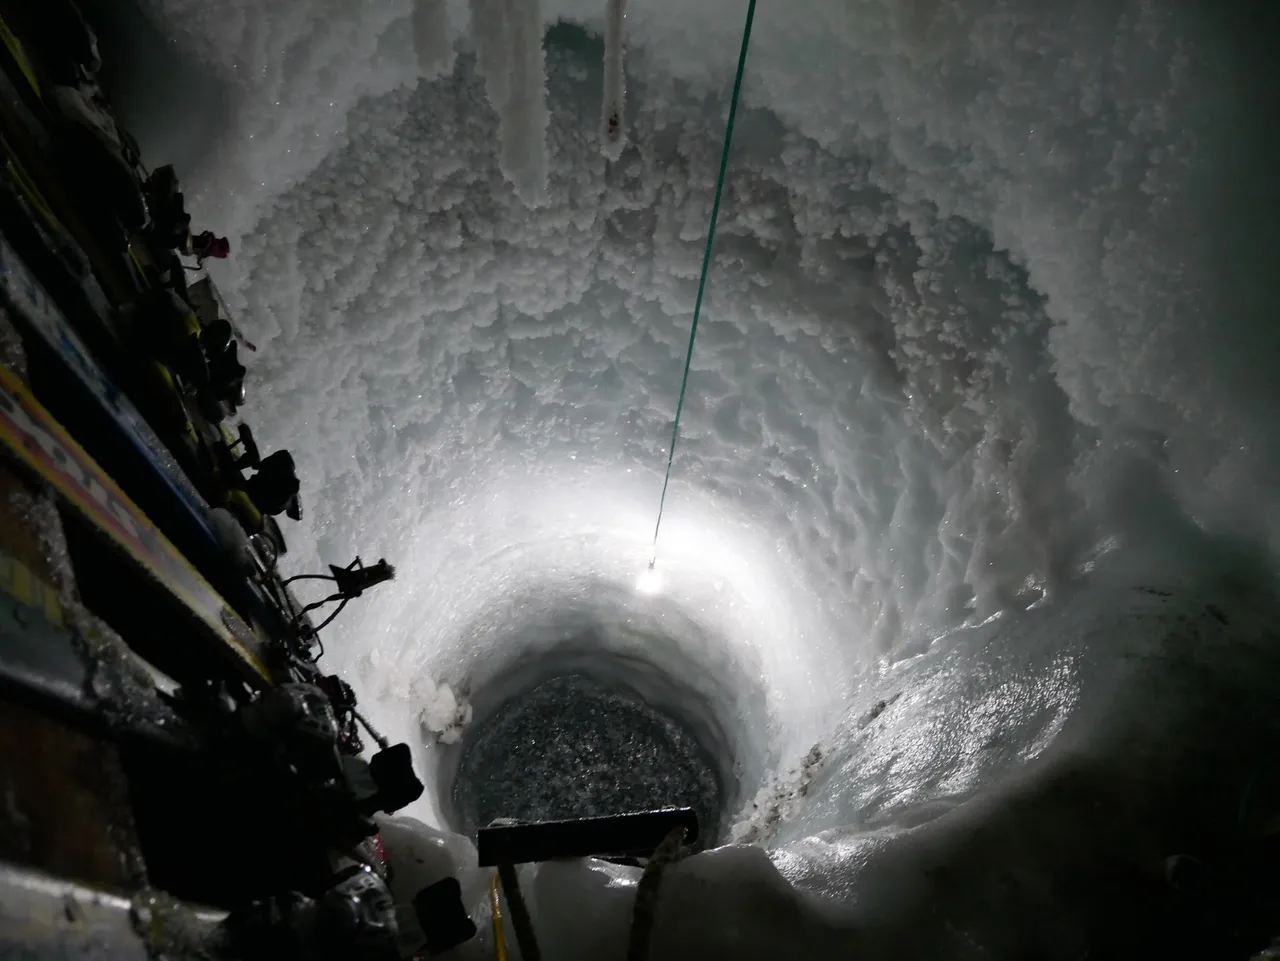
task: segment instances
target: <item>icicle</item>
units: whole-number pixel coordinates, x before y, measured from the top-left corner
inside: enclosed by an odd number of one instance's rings
[[[477,51],[477,65],[485,80],[488,97],[500,118],[501,168],[505,177],[512,183],[518,196],[528,205],[536,205],[545,191],[547,176],[545,135],[548,121],[541,14],[539,0],[470,0],[471,32]]]
[[[603,154],[611,160],[618,160],[626,143],[623,128],[623,114],[625,102],[625,83],[622,42],[622,32],[625,13],[626,0],[608,0],[605,36],[604,81],[601,139]]]
[[[449,38],[447,0],[415,0],[412,17],[413,42],[420,75],[429,80],[451,73],[453,66],[453,49]]]

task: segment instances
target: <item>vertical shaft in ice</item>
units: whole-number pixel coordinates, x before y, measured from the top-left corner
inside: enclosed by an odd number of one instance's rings
[[[537,203],[545,190],[547,174],[545,137],[548,120],[540,0],[470,0],[471,32],[477,51],[477,65],[486,83],[487,95],[499,117],[501,146],[500,163],[503,174],[513,185],[518,196],[528,205]]]
[[[625,140],[623,129],[623,114],[625,103],[625,79],[623,59],[622,36],[626,0],[608,0],[605,34],[604,81],[601,136],[603,154],[614,161],[620,156]]]
[[[451,72],[453,65],[453,50],[448,31],[447,0],[415,0],[411,20],[414,48],[420,75],[427,79],[433,79]]]

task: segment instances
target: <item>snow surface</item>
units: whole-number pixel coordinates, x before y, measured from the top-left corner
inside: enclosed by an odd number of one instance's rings
[[[307,523],[287,530],[297,570],[360,553],[393,559],[399,578],[351,608],[329,633],[327,662],[348,672],[386,733],[418,739],[419,716],[456,715],[456,697],[589,625],[614,655],[647,658],[715,707],[738,768],[744,807],[733,837],[774,844],[709,852],[675,866],[659,905],[654,958],[947,955],[1080,957],[1075,941],[1107,925],[1093,872],[1103,852],[1146,878],[1176,840],[1170,816],[1224,823],[1271,721],[1252,707],[1272,698],[1270,571],[1280,538],[1275,363],[1276,186],[1265,166],[1277,118],[1258,10],[1121,0],[1053,4],[989,0],[813,0],[760,5],[659,560],[662,591],[640,593],[701,254],[744,7],[740,0],[632,0],[626,11],[627,146],[612,164],[599,151],[607,3],[542,0],[545,50],[529,44],[532,2],[148,0],[159,20],[230,92],[230,117],[192,176],[191,206],[237,250],[218,278],[261,349],[251,360],[251,419],[265,448],[289,446],[302,476]],[[555,864],[529,874],[548,957],[621,957],[635,878],[621,867]],[[1068,890],[1036,884],[1037,870],[1071,880]],[[430,796],[412,815],[434,822]]]

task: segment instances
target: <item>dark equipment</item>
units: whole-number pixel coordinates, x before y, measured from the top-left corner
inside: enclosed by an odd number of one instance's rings
[[[337,675],[328,675],[317,678],[316,683],[329,697],[333,707],[338,726],[338,742],[340,753],[349,756],[358,756],[364,751],[364,744],[359,732],[358,722],[355,716],[356,704],[356,696],[350,685]]]
[[[229,447],[229,451],[236,469],[257,468],[261,461],[261,456],[250,426],[245,423],[240,423],[238,430],[238,441]]]
[[[393,579],[395,575],[395,568],[384,559],[366,568],[358,556],[355,561],[346,568],[340,568],[335,565],[330,565],[331,576],[337,587],[339,595],[346,600],[361,596],[364,590]]]
[[[285,586],[299,580],[321,580],[333,582],[338,591],[321,600],[310,604],[302,610],[301,615],[336,601],[339,605],[319,626],[307,629],[312,636],[335,619],[351,600],[361,596],[365,590],[395,578],[395,567],[383,559],[366,568],[358,555],[353,562],[344,569],[330,564],[330,574],[304,574],[292,576],[283,582]],[[299,622],[301,628],[301,616]]]
[[[413,909],[425,940],[425,947],[429,955],[434,956],[449,950],[471,939],[476,933],[476,926],[466,912],[460,884],[455,877],[447,877],[419,891],[413,901]]]
[[[209,371],[211,392],[216,404],[226,404],[229,412],[233,412],[245,402],[244,380],[248,370],[238,361],[238,347],[230,323],[224,319],[220,318],[201,329],[200,338],[206,357]],[[216,408],[214,414],[209,419],[214,422],[220,422],[224,416],[222,410]]]
[[[411,751],[406,743],[391,744],[370,725],[356,709],[356,697],[351,687],[336,674],[316,678],[316,687],[328,697],[334,719],[336,743],[349,777],[369,786],[361,791],[360,810],[367,817],[380,810],[391,814],[417,800],[424,793],[424,786],[414,773]],[[357,757],[363,750],[363,742],[359,735],[358,724],[364,725],[381,748],[366,763]]]
[[[294,520],[301,520],[301,508],[299,504],[300,483],[297,477],[294,461],[288,451],[282,450],[262,458],[257,466],[257,472],[244,483],[244,489],[257,508],[264,514],[275,515],[286,513]]]
[[[328,889],[315,899],[295,890],[254,901],[231,912],[222,925],[227,945],[235,955],[253,961],[283,957],[311,961],[341,961],[352,956],[375,961],[398,961],[398,928],[395,902],[382,879],[366,865],[357,865],[336,876]]]
[[[170,250],[184,248],[190,232],[191,218],[185,207],[185,197],[180,189],[178,179],[172,165],[164,165],[155,169],[148,177],[144,185],[144,191],[151,216],[151,237],[158,248]]]
[[[406,742],[383,747],[369,759],[370,772],[377,789],[378,809],[390,813],[401,809],[417,800],[424,792],[424,786],[414,772],[410,750]]]

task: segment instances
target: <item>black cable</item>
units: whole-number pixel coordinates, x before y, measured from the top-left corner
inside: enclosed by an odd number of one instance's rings
[[[721,154],[720,165],[711,212],[709,227],[695,303],[682,380],[674,418],[666,468],[654,531],[650,559],[651,569],[656,561],[657,546],[679,433],[680,422],[690,376],[692,358],[706,288],[723,189],[726,179],[727,167],[756,6],[756,0],[748,0],[746,18]]]
[[[345,596],[336,609],[320,624],[311,630],[317,633],[329,624],[339,615],[351,598]]]
[[[331,595],[321,600],[305,606],[301,613],[304,615],[311,611],[334,601],[344,599],[346,595],[340,592]]]
[[[336,580],[332,575],[314,574],[300,574],[289,577],[282,582],[286,586],[296,580],[308,579],[334,581],[336,584]]]

